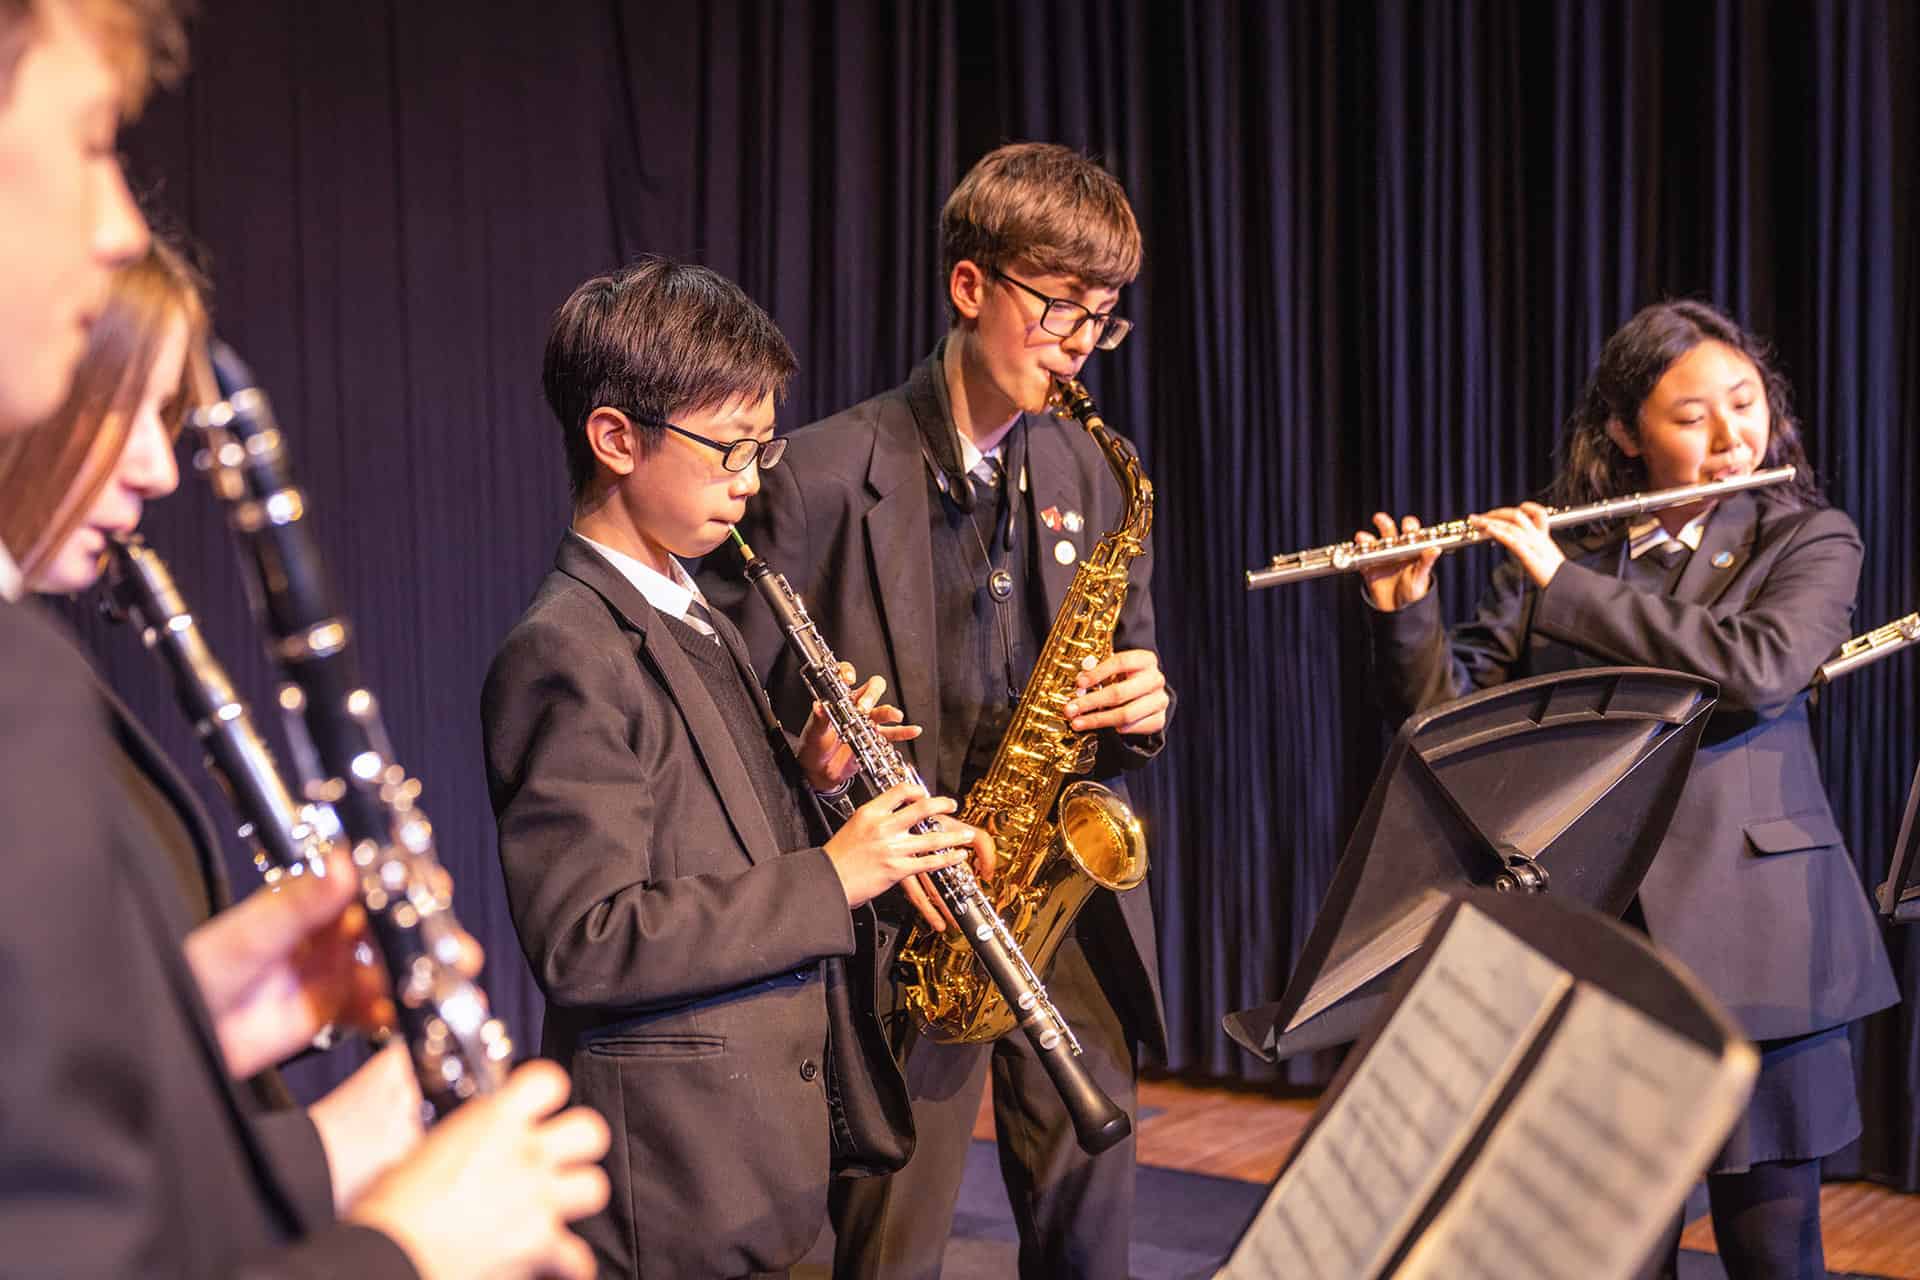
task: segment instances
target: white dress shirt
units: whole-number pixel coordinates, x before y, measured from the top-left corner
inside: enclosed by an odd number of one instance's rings
[[[1712,513],[1711,509],[1688,522],[1677,535],[1668,533],[1657,516],[1650,515],[1628,529],[1628,547],[1630,559],[1637,560],[1649,551],[1676,541],[1690,551],[1697,550],[1703,538],[1705,524]]]
[[[664,614],[678,619],[705,635],[716,635],[715,630],[706,619],[690,611],[690,605],[697,600],[709,617],[711,610],[694,581],[675,557],[667,557],[672,576],[664,575],[636,558],[580,534],[576,534],[623,574],[652,606]]]

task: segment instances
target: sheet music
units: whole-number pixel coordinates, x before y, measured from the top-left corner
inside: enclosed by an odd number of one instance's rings
[[[1427,1202],[1572,979],[1563,970],[1470,906],[1463,906],[1433,956],[1366,1057],[1275,1185],[1219,1277],[1225,1280],[1262,1280],[1277,1276],[1345,1280],[1376,1276]]]
[[[1450,1200],[1397,1275],[1455,1280],[1501,1280],[1520,1275],[1548,1280],[1609,1280],[1633,1275],[1744,1107],[1758,1066],[1751,1047],[1735,1043],[1724,1060],[1596,987],[1581,983],[1555,1036]]]

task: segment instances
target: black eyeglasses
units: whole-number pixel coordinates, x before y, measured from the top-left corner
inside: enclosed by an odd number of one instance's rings
[[[988,268],[993,276],[1017,287],[1044,303],[1044,308],[1039,323],[1043,331],[1063,340],[1072,338],[1082,325],[1092,322],[1095,347],[1110,351],[1117,347],[1131,331],[1132,322],[1113,313],[1096,313],[1072,300],[1052,297],[996,268]]]
[[[635,422],[669,431],[706,446],[723,454],[722,465],[729,472],[742,472],[757,462],[761,469],[772,469],[778,465],[786,449],[787,441],[783,436],[763,441],[750,437],[728,442],[716,441],[692,432],[665,420],[632,414]]]

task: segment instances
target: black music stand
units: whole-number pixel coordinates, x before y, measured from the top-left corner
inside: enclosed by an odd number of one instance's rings
[[[1283,997],[1276,1003],[1227,1015],[1223,1026],[1238,1043],[1269,1061],[1353,1041],[1374,1019],[1395,967],[1418,947],[1453,892],[1479,887],[1526,893],[1544,892],[1618,917],[1629,905],[1667,829],[1718,690],[1712,682],[1670,671],[1643,668],[1584,668],[1515,681],[1409,717],[1393,742]]]
[[[1920,766],[1916,766],[1915,776],[1909,792],[1901,826],[1896,841],[1888,879],[1879,889],[1876,896],[1880,912],[1889,923],[1904,924],[1920,922]]]

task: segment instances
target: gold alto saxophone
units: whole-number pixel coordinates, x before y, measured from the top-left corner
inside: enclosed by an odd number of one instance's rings
[[[993,760],[966,798],[960,820],[988,830],[996,840],[1001,865],[989,885],[993,906],[1036,971],[1044,974],[1075,917],[1095,887],[1124,891],[1138,885],[1147,873],[1147,852],[1141,826],[1121,799],[1101,784],[1066,779],[1091,770],[1098,745],[1093,735],[1072,731],[1062,708],[1080,692],[1074,680],[1087,666],[1111,656],[1113,636],[1126,596],[1130,563],[1141,554],[1152,522],[1153,488],[1132,450],[1107,427],[1087,390],[1076,380],[1057,380],[1050,406],[1058,417],[1075,419],[1101,449],[1124,495],[1124,516],[1081,563]],[[963,936],[916,923],[895,957],[908,976],[902,996],[924,1035],[939,1042],[982,1042],[1000,1038],[1019,1024]]]

